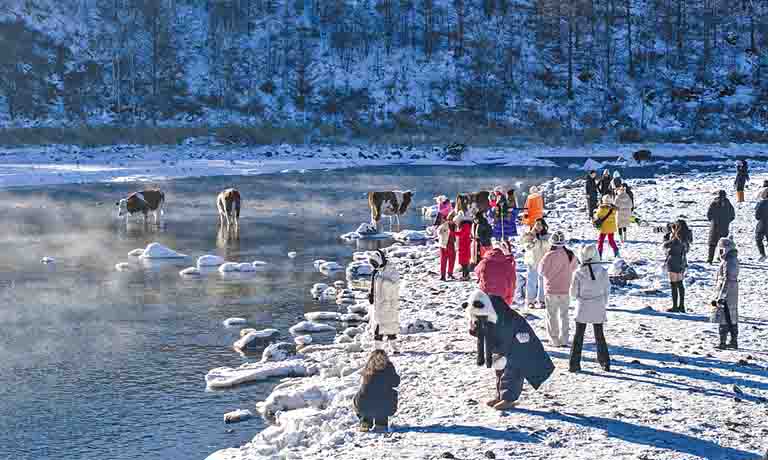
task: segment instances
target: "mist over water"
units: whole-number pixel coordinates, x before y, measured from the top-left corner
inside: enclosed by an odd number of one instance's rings
[[[0,191],[0,364],[0,451],[3,457],[18,459],[136,459],[200,459],[217,449],[243,444],[264,425],[259,419],[231,427],[223,424],[221,414],[239,408],[252,408],[277,382],[250,385],[223,392],[205,392],[204,373],[217,366],[236,366],[246,361],[230,348],[240,329],[225,329],[220,322],[230,316],[248,317],[250,327],[279,329],[289,341],[287,329],[311,310],[336,310],[336,305],[315,305],[308,293],[312,283],[330,280],[313,269],[312,260],[321,259],[348,263],[356,247],[337,238],[370,218],[365,195],[370,190],[409,189],[416,192],[410,213],[401,220],[403,229],[422,229],[421,206],[433,204],[432,196],[504,186],[524,189],[554,174],[553,170],[498,167],[464,168],[407,166],[241,177],[226,177],[184,180],[158,184],[93,184]],[[115,202],[128,193],[155,185],[166,191],[167,211],[162,227],[144,226],[138,217],[126,224],[116,220]],[[215,274],[197,281],[180,279],[178,270],[193,265],[196,257],[210,252],[234,261],[265,260],[269,271],[228,281]],[[233,186],[239,188],[244,198],[239,240],[228,239],[218,231],[215,197],[220,190]],[[119,262],[135,262],[126,253],[155,241],[193,257],[187,260],[154,264],[133,272],[116,272],[113,266]],[[41,265],[42,256],[55,257],[56,264]],[[289,250],[299,253],[295,260],[287,257]]]

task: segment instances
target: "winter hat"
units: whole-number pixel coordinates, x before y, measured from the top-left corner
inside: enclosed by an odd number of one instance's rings
[[[489,296],[486,293],[479,289],[475,289],[470,295],[468,299],[462,305],[466,310],[466,315],[470,321],[474,321],[479,316],[486,316],[491,323],[496,323],[498,319],[497,315]]]
[[[620,178],[621,176],[618,170],[616,170],[615,172],[614,170],[613,177],[616,178]]]
[[[768,187],[764,187],[766,188],[761,189],[759,193],[758,194],[759,199],[763,200],[768,199]]]
[[[734,241],[727,237],[724,237],[719,240],[718,244],[718,248],[722,250],[724,254],[726,254],[731,251],[736,249],[736,245]]]
[[[440,204],[448,200],[448,197],[444,195],[440,195],[436,197],[435,196],[435,201],[439,204]]]
[[[606,168],[603,172],[603,176],[610,176],[610,171],[607,169]]]
[[[560,246],[564,246],[566,243],[566,239],[564,233],[561,231],[555,231],[552,235],[550,239],[550,242],[553,247]]]
[[[503,192],[503,188],[500,186],[496,186],[494,189],[494,193],[498,194],[502,194]]]
[[[530,189],[530,194],[538,194],[539,192],[539,191],[538,187],[534,186],[533,185]]]
[[[580,250],[579,254],[579,258],[582,264],[587,264],[587,263],[599,261],[599,255],[596,246],[593,244],[584,245]]]
[[[768,188],[768,180],[764,180],[763,185],[764,188]]]
[[[723,199],[724,199],[728,196],[727,195],[725,190],[719,190],[718,193],[718,198]]]
[[[609,205],[613,203],[611,198],[610,195],[603,195],[601,200],[603,205]]]

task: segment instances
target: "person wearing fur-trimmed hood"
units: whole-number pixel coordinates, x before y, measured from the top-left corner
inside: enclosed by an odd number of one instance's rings
[[[370,312],[369,326],[374,335],[375,349],[382,349],[384,336],[386,336],[388,345],[392,354],[398,354],[399,350],[396,341],[400,331],[399,314],[399,301],[400,277],[396,268],[390,263],[382,250],[378,250],[369,256],[369,262],[374,268],[371,277],[371,283],[368,300],[373,307]]]
[[[606,312],[610,290],[610,284],[608,272],[600,263],[600,259],[596,247],[590,244],[581,249],[579,254],[580,268],[574,273],[570,288],[570,296],[576,302],[576,329],[573,340],[571,351],[569,367],[569,372],[580,372],[583,342],[587,324],[593,325],[595,339],[597,346],[597,359],[604,371],[610,371],[610,357],[602,325],[608,320]]]
[[[738,349],[738,327],[739,317],[738,313],[739,295],[739,283],[738,279],[740,266],[738,258],[738,253],[735,242],[728,238],[721,238],[718,244],[721,260],[716,277],[715,298],[713,302],[713,313],[711,321],[719,324],[719,343],[718,348],[723,349],[727,348]],[[726,344],[729,334],[731,341]]]
[[[496,379],[496,390],[494,398],[485,403],[497,410],[507,410],[513,408],[521,395],[524,381],[528,381],[531,386],[537,389],[554,373],[555,366],[535,333],[524,317],[508,307],[506,303],[498,296],[490,296],[478,288],[470,294],[468,301],[463,304],[470,327],[470,334],[477,338],[477,365],[495,369]]]

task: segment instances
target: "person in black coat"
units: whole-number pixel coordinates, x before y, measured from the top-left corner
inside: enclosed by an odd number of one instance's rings
[[[612,179],[609,169],[604,170],[599,182],[599,189],[601,197],[607,195],[612,195],[611,185]]]
[[[727,199],[725,190],[720,190],[716,199],[711,203],[707,214],[707,218],[710,223],[708,263],[712,265],[717,245],[720,239],[728,236],[730,223],[735,219],[735,211],[730,201]]]
[[[684,241],[683,228],[677,223],[672,224],[672,231],[670,237],[664,242],[663,246],[666,252],[665,266],[668,272],[670,284],[672,291],[672,300],[673,306],[667,312],[685,312],[684,301],[685,296],[684,279],[684,274],[687,267],[687,257],[688,245]]]
[[[737,163],[737,173],[736,178],[734,184],[736,191],[737,202],[741,203],[745,201],[744,192],[746,184],[749,180],[748,164],[747,164],[746,160],[739,160]]]
[[[763,240],[768,238],[768,188],[763,188],[759,195],[759,201],[755,209],[755,218],[757,221],[755,232],[756,242],[760,257],[759,261],[762,262],[766,260],[766,254]]]
[[[353,407],[361,422],[360,431],[369,431],[372,427],[377,431],[388,431],[388,418],[396,413],[398,405],[398,392],[394,389],[400,385],[400,377],[384,350],[376,349],[370,355],[367,363],[362,372],[362,385],[353,399]]]
[[[590,171],[585,180],[586,184],[585,190],[586,192],[587,204],[588,218],[591,220],[598,205],[599,196],[599,190],[600,182],[597,177],[597,172],[593,170]]]
[[[477,365],[495,369],[496,376],[496,396],[485,404],[497,410],[506,410],[514,407],[523,390],[523,384],[526,380],[534,389],[538,389],[554,372],[555,366],[532,328],[522,316],[508,306],[501,297],[488,295],[478,288],[470,296],[467,302],[462,303],[470,323],[470,334],[477,338]]]

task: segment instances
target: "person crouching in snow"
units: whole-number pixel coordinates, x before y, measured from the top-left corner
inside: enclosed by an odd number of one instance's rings
[[[438,238],[438,243],[440,247],[440,281],[446,281],[446,269],[448,279],[453,279],[454,266],[456,258],[456,250],[455,225],[453,221],[454,214],[452,212],[445,221],[441,223],[437,230]]]
[[[387,432],[389,425],[389,418],[396,413],[398,405],[398,393],[396,389],[400,384],[400,377],[384,350],[376,349],[371,353],[363,370],[361,386],[353,399],[353,407],[361,422],[360,431],[367,432],[372,428],[378,432]]]
[[[522,392],[524,379],[537,390],[546,381],[553,372],[555,367],[532,328],[522,316],[508,307],[500,297],[488,295],[479,289],[474,291],[463,305],[470,324],[470,334],[477,338],[477,365],[494,369],[496,376],[496,396],[485,403],[497,410],[508,410],[515,406]]]
[[[458,262],[461,268],[462,274],[462,281],[467,281],[470,279],[469,274],[469,267],[471,260],[471,248],[472,226],[472,221],[466,217],[462,211],[459,211],[453,221],[457,229],[454,234],[457,239],[458,253]]]
[[[734,242],[728,238],[721,238],[718,244],[721,262],[717,273],[715,299],[712,303],[713,309],[712,322],[719,323],[719,344],[717,348],[722,349],[729,348],[738,349],[738,336],[739,270],[740,266],[736,246]],[[730,343],[725,344],[730,332]]]
[[[490,250],[492,246],[492,230],[490,225],[481,211],[478,211],[475,216],[472,228],[472,245],[471,264],[476,266],[484,256],[486,252]]]
[[[397,269],[389,263],[384,252],[379,250],[370,256],[369,262],[374,268],[371,278],[371,285],[368,300],[373,306],[370,316],[369,325],[374,337],[375,349],[383,349],[383,339],[386,335],[388,345],[392,354],[400,354],[396,343],[397,335],[400,331],[399,314],[399,298],[400,278]]]
[[[543,280],[546,306],[547,328],[550,344],[556,347],[567,346],[569,333],[569,307],[570,299],[569,295],[573,272],[576,270],[578,262],[574,253],[565,246],[565,235],[560,231],[555,231],[550,239],[551,248],[544,256],[539,264],[538,271]]]
[[[610,358],[604,334],[603,325],[607,319],[606,310],[608,303],[610,288],[609,276],[606,269],[599,264],[599,257],[595,246],[590,244],[582,248],[579,254],[581,266],[574,274],[570,289],[570,296],[576,301],[576,329],[572,344],[569,368],[569,372],[580,372],[582,351],[585,330],[588,323],[593,325],[595,339],[597,346],[597,360],[605,371],[610,371]]]
[[[475,273],[478,279],[478,285],[480,289],[492,298],[498,297],[503,302],[507,305],[511,306],[514,301],[517,279],[516,262],[510,241],[500,242],[499,247],[492,248],[475,268]]]
[[[613,250],[615,258],[619,258],[619,250],[614,237],[617,230],[617,219],[616,221],[617,208],[613,204],[612,198],[608,195],[602,196],[602,203],[595,212],[593,223],[596,228],[599,232],[598,244],[597,249],[602,260],[604,243],[607,236],[609,244]]]
[[[535,224],[532,230],[525,233],[521,238],[521,242],[525,251],[524,260],[527,270],[526,297],[526,303],[529,309],[535,308],[537,301],[539,308],[545,308],[544,288],[542,279],[538,271],[538,266],[543,257],[550,249],[548,226],[542,217]]]

